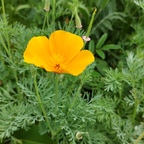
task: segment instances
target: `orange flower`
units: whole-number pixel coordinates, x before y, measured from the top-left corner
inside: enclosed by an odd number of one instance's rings
[[[38,67],[44,68],[47,71],[59,73],[67,73],[76,76],[83,72],[86,67],[94,61],[94,57],[92,53],[90,51],[86,50],[81,50],[84,44],[84,43],[81,37],[66,31],[61,30],[57,30],[51,34],[49,40],[46,36],[41,36],[33,37],[29,42],[23,56],[24,56],[24,61],[27,63],[33,64]]]

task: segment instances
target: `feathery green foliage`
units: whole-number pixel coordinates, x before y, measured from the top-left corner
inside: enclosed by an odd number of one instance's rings
[[[43,10],[45,0],[39,1],[1,0],[0,30],[0,144],[28,144],[32,143],[45,144],[134,144],[144,144],[144,91],[144,54],[143,3],[139,0],[131,1],[125,0],[121,1],[113,0],[94,0],[90,1],[86,0],[72,0],[68,2],[66,0],[52,1],[49,13]],[[61,74],[49,73],[44,70],[28,64],[24,63],[23,58],[23,54],[29,40],[34,36],[44,35],[49,37],[52,32],[58,29],[62,29],[76,34],[80,36],[85,36],[94,7],[96,7],[97,11],[90,35],[91,41],[85,43],[85,49],[89,49],[95,56],[95,62],[89,66],[83,73],[76,77],[66,74]],[[73,10],[76,7],[83,26],[82,29],[76,29],[75,24]],[[6,11],[5,15],[4,7]]]

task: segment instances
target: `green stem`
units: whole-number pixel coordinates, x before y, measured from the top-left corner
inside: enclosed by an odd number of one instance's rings
[[[5,50],[8,56],[11,57],[11,55],[9,49],[7,47],[1,34],[0,35],[0,40],[1,44]]]
[[[55,28],[55,12],[56,4],[56,0],[53,0],[52,5],[52,23],[54,26]]]
[[[74,13],[72,13],[70,20],[68,24],[68,31],[70,29],[72,22],[72,21],[74,17]]]
[[[80,95],[80,91],[82,87],[83,84],[81,83],[78,88],[75,96],[72,103],[69,108],[70,111],[71,107],[72,109],[73,107],[74,106],[78,96]],[[67,112],[69,113],[69,111]]]
[[[55,95],[54,99],[55,103],[55,109],[56,119],[60,119],[58,117],[58,75],[60,74],[55,73]],[[59,127],[56,122],[54,126],[55,126],[55,131],[54,135],[56,135],[56,133],[59,128]]]
[[[44,30],[46,24],[46,22],[48,26],[48,11],[46,11],[44,20],[42,30],[43,32]]]
[[[58,109],[58,74],[55,74],[55,103],[56,113],[57,115]]]
[[[7,23],[6,15],[5,11],[4,0],[1,0],[2,6],[3,18],[6,25]]]
[[[92,26],[94,19],[97,9],[95,7],[94,9],[94,13],[93,11],[92,17],[89,24],[86,34],[86,38],[88,38],[90,34],[92,27]]]
[[[144,132],[141,133],[141,134],[134,143],[134,144],[138,144],[144,136]]]
[[[47,126],[47,128],[49,128],[52,135],[53,135],[53,131],[50,125],[49,121],[47,117],[46,112],[41,99],[38,89],[37,84],[36,78],[36,74],[34,74],[34,85],[36,92],[37,99],[41,110],[45,118]]]
[[[4,2],[4,0],[1,0],[2,6],[3,17],[5,24],[6,27],[8,23],[9,22],[7,22],[5,9]],[[11,60],[12,60],[12,56],[10,52],[10,45],[8,32],[6,30],[5,35],[7,41],[8,47],[9,52],[8,53]]]
[[[10,45],[8,32],[6,30],[5,35],[6,39],[8,47],[8,49],[6,46],[2,37],[0,37],[0,38],[2,41],[4,47],[11,61],[13,61],[12,56]],[[6,27],[8,23],[9,22],[7,22],[5,9],[4,0],[1,0],[2,6],[3,17],[5,24]],[[13,69],[14,77],[16,81],[16,83],[18,83],[18,79],[17,74],[15,69]],[[19,87],[17,87],[17,91],[20,97],[21,100],[22,98],[22,93],[21,95]]]

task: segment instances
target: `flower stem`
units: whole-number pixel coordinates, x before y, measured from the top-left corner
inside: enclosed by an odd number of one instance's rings
[[[69,26],[71,26],[74,15],[74,13],[72,13],[69,23]]]
[[[46,22],[48,26],[48,11],[46,11],[45,14],[44,22],[43,23],[42,32],[43,32],[46,24]]]
[[[5,36],[7,43],[7,47],[5,44],[3,39],[1,35],[0,36],[0,40],[1,38],[4,47],[7,53],[10,60],[13,61],[11,50],[10,46],[9,35],[7,31],[5,32]],[[3,19],[6,27],[8,24],[8,22],[7,22],[5,9],[4,0],[1,0],[2,5]],[[18,83],[18,78],[17,73],[15,69],[13,69],[13,72],[16,83]],[[19,95],[19,99],[22,100],[22,95],[20,91],[19,87],[17,87],[17,91]]]
[[[7,24],[6,15],[5,11],[4,0],[1,0],[2,6],[3,18],[5,23]]]
[[[90,34],[92,27],[92,26],[94,19],[97,9],[95,7],[94,9],[94,13],[93,11],[92,17],[89,24],[86,34],[86,38],[88,38]]]
[[[55,12],[56,4],[56,0],[53,0],[52,5],[52,23],[54,26],[55,28]]]
[[[1,0],[2,6],[3,18],[5,25],[6,27],[8,23],[9,22],[7,22],[5,9],[4,0]],[[8,32],[6,31],[5,35],[7,42],[8,46],[8,50],[9,50],[8,54],[11,60],[12,58],[12,56],[10,52],[10,45]]]
[[[144,136],[144,130],[141,134],[134,143],[134,144],[138,144],[140,141]]]
[[[36,73],[34,76],[34,85],[35,89],[38,102],[41,110],[45,118],[46,124],[47,124],[47,128],[49,128],[52,135],[53,135],[53,132],[48,119],[46,113],[45,109],[42,102],[38,89],[36,78]]]
[[[55,103],[56,113],[57,115],[58,109],[58,74],[55,74]]]
[[[69,108],[70,111],[71,107],[72,109],[76,101],[78,96],[80,95],[80,91],[82,87],[83,84],[81,83],[78,88],[75,96],[72,103]],[[69,114],[69,111],[68,112]]]

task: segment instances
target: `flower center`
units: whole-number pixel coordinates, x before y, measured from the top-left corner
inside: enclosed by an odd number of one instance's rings
[[[56,69],[60,69],[60,64],[56,64],[55,67]]]

